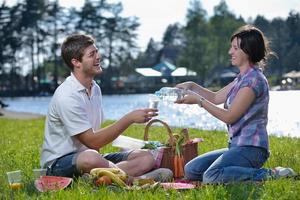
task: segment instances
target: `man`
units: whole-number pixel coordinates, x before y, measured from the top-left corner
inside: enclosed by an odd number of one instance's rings
[[[98,167],[118,167],[122,169],[129,175],[135,177],[142,175],[152,169],[155,162],[151,153],[143,150],[139,150],[102,155],[98,153],[99,149],[112,141],[116,138],[129,126],[134,123],[144,123],[148,121],[153,117],[157,115],[157,109],[141,109],[130,112],[110,126],[100,129],[100,124],[103,120],[102,101],[102,96],[100,88],[94,81],[94,77],[102,72],[101,65],[101,57],[92,37],[81,34],[75,34],[66,38],[62,45],[61,50],[62,57],[67,66],[71,69],[71,74],[56,90],[50,103],[45,126],[45,135],[41,157],[41,166],[47,169],[47,175],[61,176],[65,176],[69,177],[78,176],[84,173],[89,173],[91,169]]]

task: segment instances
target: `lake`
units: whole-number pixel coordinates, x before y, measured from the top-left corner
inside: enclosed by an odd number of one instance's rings
[[[300,137],[300,106],[298,105],[300,101],[300,91],[270,91],[269,117],[268,128],[267,126],[270,135],[296,137]],[[226,130],[225,124],[212,116],[203,109],[195,105],[181,105],[165,102],[160,102],[158,107],[159,111],[159,115],[158,118],[167,122],[171,126],[202,129],[205,130]],[[106,119],[110,119],[114,120],[118,119],[133,109],[147,107],[149,94],[132,94],[128,95],[103,95],[104,112]],[[20,97],[16,98],[3,98],[4,102],[9,104],[7,110],[36,113],[46,115],[49,102],[50,102],[51,97]]]

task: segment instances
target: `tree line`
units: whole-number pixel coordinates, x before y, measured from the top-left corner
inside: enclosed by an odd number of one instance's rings
[[[149,67],[163,60],[167,60],[177,66],[184,67],[197,72],[199,83],[203,84],[211,78],[213,74],[225,67],[230,67],[228,52],[230,35],[240,26],[247,23],[253,24],[262,30],[271,41],[271,47],[278,56],[269,61],[266,72],[271,84],[278,84],[283,73],[293,70],[300,71],[300,16],[299,12],[291,10],[287,18],[275,18],[269,21],[261,14],[252,19],[245,19],[232,13],[224,0],[215,6],[213,14],[210,18],[202,7],[200,0],[190,0],[190,4],[187,12],[185,24],[176,23],[167,26],[161,42],[150,39],[146,49],[142,51],[137,44],[137,31],[140,25],[138,18],[133,16],[123,16],[123,7],[121,2],[111,3],[106,0],[86,0],[80,9],[60,7],[57,0],[52,1],[44,0],[21,0],[9,8],[4,1],[0,7],[0,95],[10,96],[22,94],[27,95],[32,95],[42,91],[52,92],[69,73],[68,69],[64,67],[60,55],[60,44],[65,36],[77,32],[83,32],[94,36],[104,60],[104,73],[96,80],[100,81],[104,91],[112,90],[111,81],[125,77],[134,72],[136,67]],[[22,73],[25,67],[31,67],[26,74]]]

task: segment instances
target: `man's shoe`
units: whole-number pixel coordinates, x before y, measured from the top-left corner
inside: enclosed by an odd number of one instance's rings
[[[146,179],[153,179],[154,181],[161,182],[167,182],[172,181],[173,177],[173,173],[170,169],[166,168],[160,168],[156,169],[145,174],[137,178]]]

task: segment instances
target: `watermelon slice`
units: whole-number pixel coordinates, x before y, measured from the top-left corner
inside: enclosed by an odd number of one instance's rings
[[[35,180],[35,186],[38,191],[43,192],[52,191],[56,191],[61,190],[65,188],[72,182],[72,178],[55,176],[41,176],[41,177]]]
[[[160,183],[161,186],[165,189],[180,189],[178,190],[183,189],[192,189],[196,187],[194,184],[187,183],[171,182],[167,182],[163,183]]]

